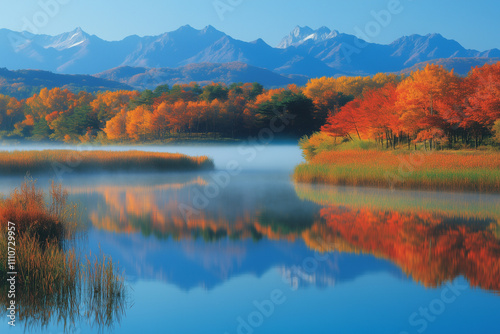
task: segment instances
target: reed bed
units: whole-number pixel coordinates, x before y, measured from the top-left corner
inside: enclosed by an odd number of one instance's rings
[[[19,319],[25,322],[27,328],[48,325],[53,315],[58,314],[62,318],[74,323],[80,303],[80,262],[74,251],[64,251],[55,243],[42,245],[35,236],[23,235],[16,239],[16,269],[18,273],[16,280],[16,302],[19,312]],[[0,287],[1,294],[0,303],[3,307],[8,307],[7,291],[8,287],[5,283],[7,276],[7,268],[3,265],[7,263],[6,252],[0,252],[0,276],[1,280]],[[0,239],[0,246],[2,250],[7,249],[7,240],[3,235]]]
[[[180,154],[154,152],[134,151],[83,151],[61,150],[46,150],[42,151],[24,151],[0,152],[0,173],[5,175],[47,172],[66,170],[71,170],[72,172],[117,171],[138,171],[142,172],[153,171],[180,171],[206,169],[213,169],[214,165],[212,160],[205,156],[195,157],[191,157]]]
[[[0,305],[7,307],[9,302],[7,295],[8,284],[7,279],[7,252],[7,221],[15,222],[16,232],[16,302],[19,308],[19,319],[24,321],[27,327],[43,327],[48,325],[53,318],[68,325],[83,317],[85,317],[100,326],[110,327],[124,312],[126,290],[123,277],[119,275],[116,266],[109,257],[102,256],[83,259],[72,249],[65,249],[64,242],[71,234],[73,227],[69,220],[75,217],[73,207],[67,205],[67,194],[61,187],[53,183],[50,192],[50,199],[46,204],[44,191],[37,189],[35,180],[27,180],[22,186],[6,198],[0,200],[0,249],[5,250],[0,253]],[[86,314],[80,314],[83,303]]]
[[[17,234],[22,235],[26,234],[37,238],[38,242],[42,245],[50,241],[62,241],[65,233],[65,229],[63,225],[65,218],[65,213],[67,194],[62,188],[53,183],[50,192],[50,205],[46,205],[44,192],[36,188],[36,181],[32,180],[26,180],[19,189],[15,189],[10,196],[0,202],[0,225],[3,231],[7,231],[7,221],[15,222]]]
[[[367,186],[394,188],[471,191],[500,193],[500,154],[492,152],[439,152],[425,153],[392,152],[373,150],[349,150],[347,151],[330,151],[317,154],[308,163],[297,166],[294,172],[294,180],[298,182],[321,183],[340,185]]]

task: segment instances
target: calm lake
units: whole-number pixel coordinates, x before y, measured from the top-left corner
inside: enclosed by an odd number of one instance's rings
[[[97,174],[75,175],[69,167],[49,176],[36,176],[39,186],[48,187],[50,178],[62,182],[69,192],[71,200],[82,207],[82,237],[75,243],[83,252],[109,254],[125,273],[129,290],[128,305],[121,311],[110,310],[114,320],[103,328],[93,324],[83,317],[65,331],[71,333],[109,332],[120,333],[256,333],[500,333],[500,195],[426,192],[294,184],[290,177],[294,166],[302,161],[301,150],[292,144],[271,146],[215,146],[143,147],[139,149],[211,156],[215,161],[216,171],[208,173]],[[64,323],[55,314],[48,327],[30,326],[27,333],[59,333],[65,330]],[[23,178],[1,177],[0,192],[6,194],[21,183]],[[23,323],[9,330],[6,318],[0,324],[1,333],[25,333]]]

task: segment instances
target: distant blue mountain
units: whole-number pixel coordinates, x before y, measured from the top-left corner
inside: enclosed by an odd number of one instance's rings
[[[295,52],[304,56],[311,56],[321,61],[333,69],[346,74],[375,74],[381,72],[396,72],[423,62],[446,58],[492,58],[499,57],[500,50],[496,49],[483,52],[468,50],[455,41],[449,40],[438,34],[431,34],[424,36],[419,35],[405,36],[388,45],[368,43],[352,35],[344,34],[323,27],[315,31],[308,27],[298,27],[277,46],[288,50],[293,48]]]
[[[191,64],[176,68],[153,68],[131,67],[127,66],[115,68],[95,75],[94,77],[115,81],[140,89],[153,89],[159,85],[167,84],[171,86],[178,84],[187,84],[192,82],[196,82],[202,86],[213,82],[224,83],[228,85],[235,83],[258,82],[267,87],[282,87],[290,84],[305,85],[309,79],[304,76],[282,75],[265,69],[252,66],[239,62],[230,62],[221,64],[211,63]]]
[[[344,75],[368,75],[380,72],[399,72],[423,62],[439,59],[495,58],[500,56],[500,50],[496,49],[485,51],[467,50],[455,41],[449,40],[438,34],[405,36],[388,45],[368,43],[352,35],[346,34],[324,27],[314,30],[309,27],[297,27],[275,47],[268,45],[261,39],[251,42],[238,41],[211,26],[198,30],[186,25],[174,31],[157,36],[130,36],[120,41],[105,41],[78,28],[73,31],[56,36],[36,35],[26,32],[18,33],[4,29],[0,30],[0,66],[13,70],[20,69],[31,69],[44,70],[65,74],[94,74],[125,66],[145,68],[177,68],[192,64],[220,64],[237,62],[286,75],[300,75],[310,77]]]

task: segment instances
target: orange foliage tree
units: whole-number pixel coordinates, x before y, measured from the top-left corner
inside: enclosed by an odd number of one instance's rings
[[[397,143],[407,143],[410,149],[412,143],[423,143],[426,149],[428,142],[430,150],[448,144],[451,148],[461,137],[463,143],[468,144],[473,137],[476,148],[484,136],[491,136],[494,123],[500,118],[500,63],[473,69],[467,78],[462,78],[438,65],[427,65],[424,69],[415,71],[400,82],[379,76],[377,81],[384,85],[370,89],[368,88],[377,84],[370,83],[357,98],[340,109],[337,113],[331,114],[322,130],[334,136],[351,139],[354,135],[360,139],[374,139],[386,146],[396,148]],[[304,91],[320,105],[327,91],[345,83],[349,79],[317,79],[308,84]],[[360,79],[350,79],[357,83]]]

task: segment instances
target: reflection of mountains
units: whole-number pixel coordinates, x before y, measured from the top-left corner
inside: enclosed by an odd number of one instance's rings
[[[213,289],[233,278],[245,275],[260,277],[274,268],[278,269],[284,276],[288,270],[300,278],[300,286],[312,285],[322,287],[349,281],[370,273],[385,272],[403,278],[404,276],[398,268],[389,262],[370,256],[358,256],[354,254],[330,254],[327,261],[321,262],[313,273],[305,272],[299,268],[305,258],[314,257],[314,251],[308,248],[303,242],[274,241],[262,239],[259,243],[249,239],[236,242],[228,239],[208,243],[202,240],[160,240],[156,238],[144,239],[138,235],[101,234],[98,238],[101,248],[124,268],[130,280],[145,279],[159,280],[173,284],[185,290],[201,287],[208,289]]]
[[[286,178],[267,175],[242,175],[235,179],[198,214],[184,218],[179,209],[180,204],[190,205],[209,180],[197,177],[181,183],[170,182],[116,186],[104,185],[72,188],[73,194],[85,195],[91,222],[96,229],[115,233],[96,233],[106,251],[125,264],[129,275],[167,280],[185,288],[203,285],[211,287],[234,276],[249,273],[260,275],[276,266],[286,273],[316,251],[335,252],[335,256],[320,266],[310,277],[311,282],[320,286],[356,277],[367,272],[379,271],[400,272],[386,260],[394,263],[414,279],[429,287],[435,287],[462,274],[475,286],[490,290],[500,291],[500,244],[494,233],[498,233],[498,197],[466,197],[461,202],[455,195],[447,194],[388,192],[384,193],[368,190],[361,191],[330,187],[324,188],[296,185],[296,193]],[[143,238],[152,234],[155,238]]]

